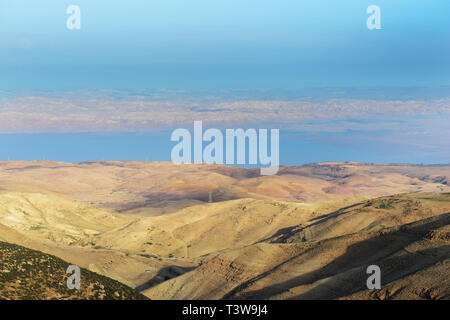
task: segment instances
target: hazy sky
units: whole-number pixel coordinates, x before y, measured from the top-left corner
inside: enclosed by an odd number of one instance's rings
[[[120,88],[124,89],[147,88],[215,89],[220,88],[273,88],[307,86],[400,86],[421,85],[430,86],[450,84],[450,0],[318,0],[312,1],[276,0],[141,0],[116,1],[112,0],[38,0],[0,0],[0,89],[39,89]],[[72,4],[81,7],[81,30],[66,29],[67,7]],[[381,30],[367,30],[367,6],[377,4],[381,10]]]
[[[282,127],[280,162],[287,164],[332,160],[358,160],[362,161],[448,163],[450,158],[449,107],[450,87],[450,0],[195,0],[0,0],[0,133],[0,151],[0,159],[49,159],[69,161],[112,159],[169,160],[171,144],[168,131],[154,131],[161,124],[181,125],[179,121],[195,117],[223,122],[226,115],[237,121],[234,125],[258,126],[255,122],[279,121],[275,126]],[[369,30],[366,25],[368,5],[379,5],[381,12],[381,30]],[[66,10],[72,4],[81,8],[81,30],[68,30]],[[304,103],[313,103],[312,107],[302,107]],[[145,133],[120,133],[121,130]],[[40,132],[31,135],[24,132]]]

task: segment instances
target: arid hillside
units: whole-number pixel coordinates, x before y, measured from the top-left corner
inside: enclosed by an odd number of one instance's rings
[[[326,163],[281,168],[278,175],[261,177],[258,170],[212,165],[175,165],[167,163],[115,162],[70,164],[47,162],[2,162],[0,168],[0,240],[19,245],[58,257],[137,289],[152,299],[448,299],[450,294],[448,282],[450,191],[448,181],[450,166],[389,165],[353,163]],[[367,290],[365,269],[372,264],[381,266],[383,286],[381,290]],[[208,203],[210,193],[213,201]]]
[[[304,202],[331,200],[360,196],[370,197],[413,192],[450,192],[450,165],[438,165],[432,166],[410,165],[367,164],[358,162],[340,163],[331,162],[281,168],[276,176],[260,176],[260,169],[248,169],[228,166],[203,164],[177,165],[167,162],[124,162],[112,161],[108,162],[60,163],[45,161],[24,162],[19,160],[9,162],[0,162],[0,190],[24,192],[51,192],[68,198],[108,209],[153,215],[173,212],[179,209],[208,201],[210,191],[214,202],[244,198]]]
[[[405,298],[409,299],[450,298],[450,288],[448,284],[450,251],[450,195],[415,194],[386,197],[355,204],[327,214],[316,216],[305,216],[304,222],[296,226],[281,229],[270,238],[247,245],[232,248],[203,257],[203,263],[197,268],[181,276],[162,283],[145,291],[146,295],[155,299],[179,298],[183,299],[335,299],[350,296],[368,298]],[[366,268],[372,264],[379,265],[382,271],[382,279],[384,286],[408,277],[416,280],[406,285],[392,284],[393,288],[388,293],[366,290]],[[434,279],[425,273],[427,269],[435,270]],[[406,288],[401,296],[399,288]],[[433,292],[429,298],[425,292]]]

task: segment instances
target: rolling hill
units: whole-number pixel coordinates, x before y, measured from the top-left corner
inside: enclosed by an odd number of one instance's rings
[[[448,283],[450,188],[447,183],[450,175],[450,166],[389,165],[354,163],[324,163],[293,167],[282,167],[278,175],[262,177],[253,169],[208,165],[175,165],[168,163],[114,162],[96,162],[73,164],[49,162],[0,162],[0,240],[52,255],[136,289],[151,299],[449,299]],[[382,290],[365,290],[366,269],[369,264],[378,264],[382,270]],[[211,191],[214,202],[207,203]]]

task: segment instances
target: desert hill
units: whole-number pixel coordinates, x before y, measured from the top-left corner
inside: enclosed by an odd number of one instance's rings
[[[63,198],[53,194],[6,192],[0,195],[0,240],[21,245],[32,249],[41,251],[48,254],[52,254],[95,272],[105,275],[133,287],[151,278],[151,274],[146,271],[151,270],[158,270],[165,267],[167,263],[138,250],[120,250],[120,248],[106,249],[91,241],[86,241],[91,235],[95,235],[124,226],[139,220],[140,218],[113,213],[88,205]]]
[[[450,192],[448,181],[450,174],[450,165],[403,165],[369,164],[353,162],[345,163],[322,163],[281,168],[276,176],[260,176],[259,169],[251,169],[218,165],[196,164],[178,165],[168,162],[124,162],[116,161],[100,162],[66,163],[43,161],[11,161],[0,163],[0,190],[22,192],[54,193],[64,197],[100,207],[117,211],[154,215],[174,212],[179,209],[208,201],[210,191],[214,202],[246,198],[266,200],[294,201],[307,202],[349,198],[357,196],[371,197],[414,192]]]
[[[440,272],[435,272],[439,277],[430,282],[430,287],[421,286],[424,270],[445,264],[450,257],[450,239],[448,233],[450,222],[450,195],[415,194],[371,200],[361,204],[309,220],[306,226],[298,226],[281,230],[272,238],[250,245],[225,250],[204,260],[201,266],[183,275],[143,291],[147,296],[157,299],[171,298],[186,299],[292,299],[332,299],[341,298],[360,291],[369,294],[365,287],[365,268],[371,264],[379,264],[383,273],[383,284],[415,275],[416,279],[415,286],[422,290],[434,292],[434,297],[447,298],[450,294],[448,283],[448,268],[440,267]],[[427,298],[417,293],[412,293],[405,296],[409,298]],[[371,222],[378,212],[381,216],[381,224]],[[368,221],[362,221],[355,213],[368,216]],[[384,207],[382,203],[396,202],[392,207]],[[337,222],[340,226],[338,231],[333,230]],[[412,211],[403,209],[409,207],[413,203]],[[324,232],[327,228],[330,232],[329,236]],[[360,212],[360,208],[365,208],[365,212]]]
[[[51,194],[29,193],[4,193],[0,195],[0,224],[14,229],[18,231],[27,232],[28,236],[47,238],[59,243],[70,245],[76,242],[80,239],[92,234],[96,234],[114,227],[122,225],[131,220],[124,216],[115,215],[110,212],[72,201]]]
[[[450,205],[449,166],[391,165],[354,163],[324,163],[282,168],[277,176],[259,176],[259,170],[213,165],[174,165],[169,163],[117,162],[94,162],[73,164],[49,162],[0,162],[0,240],[19,245],[58,257],[137,289],[152,299],[317,299],[402,299],[409,298],[420,299],[449,298],[447,261],[449,257],[448,220]],[[365,291],[365,269],[370,263],[379,264],[383,273],[383,288],[379,291]],[[209,192],[214,201],[208,204]]]

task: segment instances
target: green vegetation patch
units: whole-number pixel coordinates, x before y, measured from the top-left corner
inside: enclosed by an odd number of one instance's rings
[[[70,263],[51,255],[46,254],[20,246],[3,242],[0,242],[0,300],[47,300],[52,299],[63,300],[147,300],[148,298],[129,287],[117,281],[88,270],[81,267],[81,290],[71,290],[67,288],[67,279],[70,275],[66,271]]]
[[[392,209],[395,207],[392,204],[388,203],[382,203],[374,208],[379,209]]]

